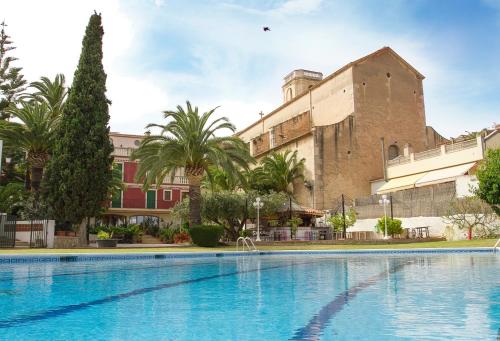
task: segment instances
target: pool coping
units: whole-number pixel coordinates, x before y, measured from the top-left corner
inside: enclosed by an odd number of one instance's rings
[[[23,263],[56,262],[76,262],[91,261],[153,259],[197,258],[218,257],[256,256],[269,255],[298,255],[302,254],[313,255],[345,255],[400,254],[433,254],[456,253],[488,253],[495,254],[500,248],[486,247],[476,247],[472,248],[426,248],[404,249],[376,249],[332,250],[281,250],[259,251],[250,252],[238,251],[202,252],[144,252],[122,253],[87,253],[83,252],[75,253],[45,253],[20,255],[10,254],[0,254],[0,264]]]

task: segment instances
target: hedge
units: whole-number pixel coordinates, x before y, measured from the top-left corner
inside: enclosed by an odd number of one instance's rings
[[[224,232],[224,228],[222,226],[214,225],[195,225],[189,228],[189,233],[194,244],[204,247],[214,247],[218,245],[219,240],[222,236]]]

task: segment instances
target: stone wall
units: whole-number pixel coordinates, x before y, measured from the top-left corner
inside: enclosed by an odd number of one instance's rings
[[[60,249],[63,248],[75,248],[79,246],[79,239],[78,237],[60,236],[55,236],[54,243],[54,248]]]
[[[454,182],[436,184],[431,186],[409,189],[392,193],[393,211],[393,216],[398,218],[405,217],[417,217],[421,216],[428,217],[440,217],[446,215],[449,208],[449,205],[455,196],[456,192],[456,187]],[[377,218],[382,217],[384,213],[383,208],[379,203],[381,195],[372,195],[354,199],[354,207],[358,215],[358,219]],[[388,215],[390,215],[390,207],[388,204],[387,209]]]
[[[289,142],[296,138],[304,135],[310,132],[311,126],[310,116],[309,112],[304,112],[273,127],[274,135],[274,141],[272,141],[274,147],[277,147]]]
[[[269,132],[265,132],[267,133],[262,134],[255,138],[251,140],[251,151],[253,156],[256,156],[265,152],[269,150],[270,146],[270,139]]]
[[[370,181],[384,178],[384,159],[388,160],[388,151],[390,146],[401,154],[405,144],[410,144],[416,152],[426,149],[427,143],[422,84],[422,78],[389,52],[371,57],[362,63],[353,66],[354,97],[355,111],[345,119],[332,125],[314,127],[315,189],[316,209],[332,209],[341,194],[353,198],[365,196],[371,193]]]

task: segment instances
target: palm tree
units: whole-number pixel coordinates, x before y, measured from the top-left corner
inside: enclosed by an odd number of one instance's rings
[[[30,88],[37,90],[33,93],[22,96],[22,99],[32,100],[41,103],[46,103],[52,115],[59,116],[62,114],[68,93],[65,83],[65,76],[62,74],[57,74],[53,82],[48,77],[41,77],[41,80],[30,84]]]
[[[297,151],[292,152],[288,150],[283,153],[274,152],[263,158],[261,162],[263,171],[273,189],[277,192],[283,192],[291,196],[293,195],[293,184],[295,180],[304,180],[304,167],[305,159],[303,158],[297,161]]]
[[[55,131],[58,125],[64,106],[67,95],[67,89],[65,86],[65,77],[61,74],[57,74],[53,82],[46,77],[42,77],[41,81],[31,83],[29,88],[33,88],[35,92],[21,96],[21,100],[18,106],[12,105],[5,111],[18,120],[14,121],[4,121],[0,122],[0,139],[5,140],[7,144],[25,153],[30,170],[31,175],[31,186],[37,198],[44,169],[49,159],[53,144]]]
[[[27,162],[31,169],[31,186],[36,195],[38,193],[45,166],[50,156],[51,149],[55,138],[55,131],[59,121],[59,115],[53,115],[46,103],[30,102],[22,102],[20,107],[10,107],[7,112],[21,122],[7,121],[0,121],[0,139],[5,140],[7,144],[23,151],[26,156]]]
[[[225,117],[219,118],[209,122],[216,108],[200,115],[197,107],[192,107],[188,100],[186,110],[181,106],[177,106],[177,111],[164,111],[164,117],[171,120],[166,125],[150,124],[146,128],[160,128],[160,135],[151,135],[146,137],[132,155],[133,160],[139,159],[139,165],[136,178],[143,179],[145,190],[154,185],[159,186],[167,176],[173,177],[177,169],[183,169],[189,184],[189,221],[191,225],[201,224],[201,193],[200,186],[203,176],[212,167],[219,167],[229,173],[234,173],[239,168],[248,169],[248,163],[253,161],[246,144],[236,136],[216,136],[220,131],[226,129],[235,133],[235,126]]]

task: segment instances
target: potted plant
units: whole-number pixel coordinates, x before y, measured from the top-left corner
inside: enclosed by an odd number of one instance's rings
[[[303,221],[300,217],[295,216],[290,219],[289,218],[288,224],[290,225],[290,229],[291,239],[296,239],[296,236],[299,225],[300,225],[304,222]]]
[[[112,247],[116,247],[117,245],[117,239],[113,239],[113,237],[112,233],[110,233],[103,231],[99,231],[97,235],[97,246],[100,248]]]

